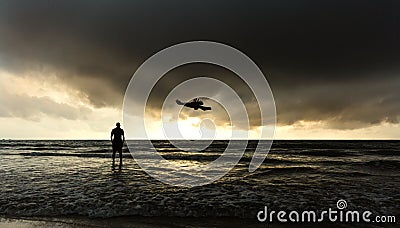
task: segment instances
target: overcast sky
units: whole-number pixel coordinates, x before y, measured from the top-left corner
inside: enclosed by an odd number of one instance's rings
[[[133,73],[147,58],[166,47],[186,41],[205,40],[219,42],[235,47],[251,58],[265,74],[274,95],[277,109],[277,138],[389,138],[400,139],[400,41],[400,2],[380,0],[373,1],[335,0],[213,1],[4,1],[0,0],[0,138],[108,138],[110,130],[116,121],[121,121],[122,102],[125,90]],[[205,75],[220,79],[243,93],[242,99],[251,105],[251,95],[233,73],[219,67],[196,64],[171,71],[160,81],[149,103],[156,115],[169,91],[183,81],[199,75]],[[213,114],[216,122],[223,125],[226,119],[225,113],[217,111]],[[205,95],[215,93],[212,87],[204,88]],[[199,113],[187,112],[182,116],[191,116],[202,117]],[[251,120],[257,120],[257,112],[251,112]]]

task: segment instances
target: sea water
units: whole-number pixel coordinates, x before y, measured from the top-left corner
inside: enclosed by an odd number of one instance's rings
[[[111,146],[109,141],[59,140],[46,141],[42,140],[1,140],[0,145],[0,214],[15,216],[56,216],[79,215],[91,217],[107,217],[136,215],[153,216],[182,216],[186,217],[229,216],[248,218],[255,218],[258,211],[267,206],[276,210],[324,210],[330,207],[335,208],[339,199],[346,200],[349,208],[356,210],[368,210],[380,215],[399,215],[400,195],[400,141],[275,141],[267,158],[259,169],[252,173],[247,172],[257,141],[250,141],[243,157],[235,168],[218,181],[204,186],[189,188],[169,186],[151,177],[138,166],[126,147],[123,154],[123,168],[119,171],[118,166],[113,169],[111,163]],[[228,141],[216,141],[203,151],[185,151],[176,148],[167,141],[153,141],[154,146],[163,157],[171,161],[196,165],[209,163],[219,157],[226,147]],[[144,141],[129,141],[136,150],[147,151],[153,150]]]

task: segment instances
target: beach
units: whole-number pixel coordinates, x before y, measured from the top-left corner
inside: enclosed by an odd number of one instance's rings
[[[0,227],[27,227],[82,227],[241,227],[245,226],[260,227],[266,227],[263,225],[253,220],[236,218],[232,217],[212,218],[203,219],[205,218],[165,217],[148,217],[140,216],[120,217],[96,219],[76,216],[74,217],[15,217],[14,218],[6,217],[0,218]]]
[[[266,226],[257,220],[257,213],[266,206],[272,210],[312,210],[319,211],[330,208],[336,208],[337,200],[346,199],[348,209],[357,210],[369,210],[375,215],[399,215],[400,195],[399,169],[400,165],[399,141],[276,141],[262,166],[252,174],[247,171],[256,142],[250,142],[243,157],[235,168],[222,178],[208,185],[189,188],[171,186],[158,181],[148,175],[137,165],[129,152],[124,150],[124,164],[122,169],[112,169],[109,141],[62,140],[48,141],[30,141],[2,140],[0,154],[2,161],[0,176],[2,183],[0,187],[0,210],[2,226],[20,224],[21,226],[42,223],[60,226],[114,226],[113,222],[121,226],[189,226],[189,227],[238,225]],[[175,148],[166,141],[155,141],[154,145],[165,159],[173,161],[205,164],[214,160],[222,153],[226,146],[226,141],[217,141],[204,151],[196,152],[186,152]],[[131,141],[137,148],[143,150],[153,149],[144,147],[141,141]]]

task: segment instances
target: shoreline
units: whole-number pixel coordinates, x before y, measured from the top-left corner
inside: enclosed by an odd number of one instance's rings
[[[256,218],[252,219],[245,219],[234,217],[170,217],[164,216],[160,217],[132,216],[126,216],[106,218],[92,218],[81,216],[64,216],[42,217],[7,216],[3,215],[0,215],[0,227],[11,228],[17,227],[21,228],[42,227],[108,227],[116,227],[120,228],[129,227],[142,227],[146,228],[161,227],[228,227],[275,227],[279,228],[284,227],[336,227],[348,227],[349,223],[328,223],[330,222],[315,223],[311,222],[307,223],[279,223],[275,222],[271,223],[265,222],[259,222]],[[368,223],[350,223],[353,228],[354,227],[379,227],[378,224]],[[397,223],[386,223],[385,226],[390,227],[396,227]]]
[[[81,216],[65,216],[43,217],[8,216],[4,215],[0,215],[0,227],[77,227],[241,227],[245,226],[260,227],[265,227],[266,224],[258,222],[256,218],[252,219],[243,219],[235,217],[168,217],[164,216],[160,217],[132,216],[126,216],[106,218],[92,218]]]

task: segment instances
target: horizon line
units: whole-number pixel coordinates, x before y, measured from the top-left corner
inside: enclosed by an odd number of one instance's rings
[[[258,140],[281,141],[286,141],[305,140],[303,141],[310,140],[321,141],[325,140],[336,141],[350,140],[371,141],[381,141],[385,140],[396,141],[400,140],[400,139],[394,138],[294,138],[286,139],[282,138],[274,139],[252,139],[254,138],[246,139],[164,139],[166,138],[160,139],[150,139],[138,138],[136,139],[126,139],[126,141],[144,141],[148,140],[153,141],[174,141],[179,140],[186,141],[195,141],[224,140],[229,140],[238,141],[245,140],[254,141]],[[88,139],[80,138],[82,139],[66,138],[11,138],[2,138],[4,139],[0,139],[0,143],[2,141],[21,141],[25,140],[40,141],[62,141],[60,140],[69,141],[110,141],[110,139]]]

